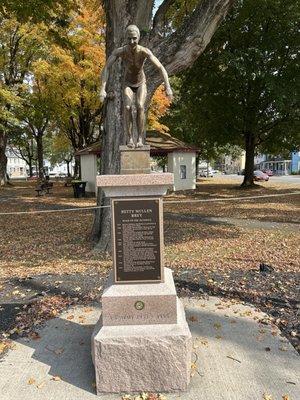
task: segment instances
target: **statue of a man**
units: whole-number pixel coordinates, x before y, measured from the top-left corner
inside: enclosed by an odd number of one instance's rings
[[[166,93],[170,100],[172,100],[172,91],[166,70],[160,62],[149,49],[139,45],[140,33],[139,28],[134,25],[129,25],[126,30],[126,35],[127,45],[119,48],[115,49],[108,59],[101,76],[102,84],[100,94],[100,100],[103,101],[107,95],[105,89],[109,74],[109,69],[119,56],[122,58],[125,70],[124,83],[124,102],[125,124],[127,146],[131,148],[135,148],[132,129],[133,125],[132,106],[135,93],[136,99],[137,121],[137,129],[138,135],[136,147],[143,147],[143,136],[145,121],[145,114],[144,107],[147,93],[146,80],[145,74],[143,68],[145,62],[148,58],[154,66],[158,68],[164,80]]]

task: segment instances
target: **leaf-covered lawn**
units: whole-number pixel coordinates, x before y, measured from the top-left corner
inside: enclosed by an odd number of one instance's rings
[[[250,302],[269,313],[272,322],[279,326],[299,350],[299,325],[297,313],[299,309],[298,287],[299,279],[299,195],[221,202],[185,202],[192,200],[268,195],[300,191],[295,185],[280,185],[270,182],[260,184],[253,190],[238,190],[235,182],[213,179],[200,182],[196,191],[166,195],[164,209],[165,253],[165,264],[174,270],[179,293],[192,296],[207,293],[236,298]],[[4,289],[0,299],[2,303],[15,298],[20,303],[28,297],[23,285],[18,285],[18,279],[24,283],[31,279],[44,283],[46,288],[52,285],[56,291],[46,290],[41,301],[34,298],[39,292],[25,289],[32,294],[34,301],[20,311],[19,320],[10,326],[11,332],[23,322],[23,332],[29,332],[35,317],[41,322],[55,314],[55,310],[50,312],[47,297],[54,294],[53,302],[58,310],[80,299],[93,300],[99,296],[99,277],[105,277],[112,266],[110,258],[94,252],[89,236],[93,220],[93,210],[21,215],[0,215],[0,288]],[[65,188],[62,183],[54,183],[53,194],[36,198],[35,183],[16,182],[13,187],[0,188],[0,213],[7,212],[73,208],[95,206],[95,198],[73,199],[72,188]],[[270,273],[259,273],[260,262],[271,265],[275,270]],[[66,301],[66,291],[63,287],[67,276],[72,277],[68,283],[69,292],[74,294]],[[90,277],[85,289],[78,281]],[[168,204],[169,201],[179,201],[179,204]]]

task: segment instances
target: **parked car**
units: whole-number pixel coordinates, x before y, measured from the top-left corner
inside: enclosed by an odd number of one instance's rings
[[[267,181],[269,180],[269,176],[260,170],[255,170],[253,174],[254,174],[254,180],[257,181]]]
[[[274,175],[273,171],[269,169],[265,169],[263,170],[261,171],[269,176],[269,177]]]
[[[199,177],[213,177],[214,175],[214,174],[213,170],[208,170],[207,172],[207,168],[206,170],[200,170],[199,173]]]

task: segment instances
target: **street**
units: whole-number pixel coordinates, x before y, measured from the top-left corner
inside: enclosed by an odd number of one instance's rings
[[[269,181],[274,183],[287,184],[291,184],[295,183],[300,185],[300,175],[288,175],[286,176],[272,176]],[[233,179],[237,181],[242,183],[243,179],[243,175],[231,174],[226,175],[218,174],[215,176],[219,179],[225,179],[223,180]]]

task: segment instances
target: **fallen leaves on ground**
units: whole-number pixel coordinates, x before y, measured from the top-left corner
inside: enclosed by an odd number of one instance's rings
[[[208,345],[208,340],[204,338],[198,337],[197,337],[194,339],[193,348],[196,349],[202,346],[203,346],[207,347]]]
[[[60,376],[54,376],[50,379],[53,381],[57,381],[57,382],[62,380]]]
[[[41,389],[45,386],[46,382],[44,381],[43,381],[35,386],[39,389]]]
[[[37,383],[35,378],[32,377],[28,379],[27,384],[30,385],[35,385],[37,389],[41,389],[45,386],[46,382],[45,380],[41,381],[42,382]]]
[[[0,341],[0,355],[6,352],[7,350],[12,349],[16,346],[15,345],[12,341],[8,339],[3,339],[5,340]]]
[[[193,296],[202,292],[250,302],[273,318],[259,323],[271,323],[279,327],[299,351],[299,319],[297,315],[299,308],[297,285],[299,278],[299,233],[291,228],[300,219],[297,207],[298,196],[292,195],[243,201],[164,204],[165,254],[166,265],[175,270],[177,288],[182,295]],[[19,313],[16,323],[11,328],[12,334],[24,334],[35,331],[37,325],[50,318],[57,316],[59,312],[76,300],[70,300],[64,293],[64,283],[60,275],[89,274],[92,270],[105,277],[112,264],[111,259],[94,251],[89,237],[93,220],[93,210],[74,212],[8,216],[1,216],[0,227],[1,232],[0,243],[0,283],[3,291],[11,280],[53,274],[53,285],[61,293],[57,295],[57,302],[63,305],[52,308],[44,298],[53,297],[51,293],[41,291],[42,298],[37,299]],[[35,183],[17,183],[1,190],[0,212],[44,210],[95,206],[95,198],[73,199],[72,189],[55,182],[52,195],[37,197],[34,189]],[[165,201],[173,200],[178,201],[218,198],[222,199],[249,196],[292,192],[299,189],[292,185],[278,185],[271,181],[258,185],[254,190],[246,191],[237,190],[234,182],[221,183],[216,177],[212,180],[202,180],[196,191],[173,193],[166,197]],[[14,284],[9,292],[2,295],[3,303],[8,299],[14,298],[21,306],[27,292]],[[246,223],[255,219],[265,223],[282,223],[276,228],[268,229],[257,224],[250,229]],[[275,272],[268,274],[259,273],[258,266],[262,262],[273,266]],[[80,281],[73,286],[73,291],[80,298],[84,288]],[[95,281],[94,293],[100,294],[102,287]],[[246,222],[238,226],[229,218],[239,219]],[[227,218],[227,221],[211,221],[216,217]],[[35,291],[29,287],[28,294],[36,295]],[[186,278],[181,273],[187,273]]]
[[[273,398],[270,394],[266,393],[263,395],[263,400],[273,400]]]
[[[144,392],[138,395],[133,395],[127,394],[122,396],[122,400],[167,400],[167,397],[161,394],[157,393],[144,393]]]
[[[41,338],[38,332],[35,331],[36,327],[42,324],[46,321],[52,318],[57,316],[60,312],[67,308],[72,303],[72,299],[65,298],[61,296],[51,296],[43,298],[39,301],[27,306],[17,315],[14,327],[9,333],[12,334],[17,334],[21,336],[25,335],[34,340],[38,340]]]

